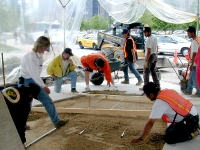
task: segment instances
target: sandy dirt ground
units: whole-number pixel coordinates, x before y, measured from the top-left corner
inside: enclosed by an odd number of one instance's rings
[[[59,114],[62,119],[69,118],[69,122],[64,126],[37,142],[28,147],[27,150],[161,150],[165,142],[162,139],[166,126],[166,124],[159,120],[157,120],[150,134],[141,144],[133,145],[130,144],[131,139],[136,138],[140,136],[148,117],[125,117],[103,116],[98,115],[76,114]],[[32,112],[29,116],[28,125],[31,125],[31,130],[27,130],[26,133],[27,140],[26,144],[27,144],[54,128],[47,114],[41,113]],[[88,98],[83,96],[75,99],[74,98],[59,102],[55,103],[56,107],[63,107],[72,108],[76,107],[89,108],[102,108],[109,109],[118,102],[117,101],[109,100],[109,101],[97,99],[93,101],[84,99]],[[136,105],[129,101],[124,101],[121,105],[117,105],[115,109],[150,109],[153,104],[142,102]],[[121,138],[121,134],[125,131],[124,138]],[[80,136],[79,134],[83,129],[84,131]]]

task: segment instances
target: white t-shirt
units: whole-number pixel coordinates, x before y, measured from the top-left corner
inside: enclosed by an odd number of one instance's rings
[[[63,69],[63,75],[64,77],[68,66],[68,60],[66,60],[62,59]]]
[[[158,119],[162,118],[162,115],[165,114],[172,120],[173,120],[176,113],[170,106],[168,103],[160,99],[156,99],[156,100],[152,108],[152,111],[149,117],[149,118],[154,119]],[[197,111],[195,107],[193,105],[190,111],[190,114],[195,115],[193,116],[197,115]],[[179,115],[178,113],[175,120],[175,122],[179,122],[183,120],[183,116]]]
[[[23,57],[21,61],[20,68],[20,73],[23,78],[28,79],[32,78],[39,86],[44,87],[46,86],[40,76],[42,71],[43,59],[43,55],[44,54],[40,53],[34,51],[32,51],[28,53],[24,56]]]
[[[148,37],[145,45],[145,57],[147,53],[147,48],[150,48],[151,50],[151,54],[155,53],[156,55],[157,53],[157,38],[154,36],[152,35]]]
[[[193,54],[193,52],[197,53],[198,51],[198,44],[196,40],[192,40],[191,45],[191,49],[190,58],[192,58]],[[196,66],[196,63],[194,62],[193,66]]]

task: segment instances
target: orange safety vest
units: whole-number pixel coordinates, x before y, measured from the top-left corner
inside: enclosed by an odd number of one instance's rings
[[[184,117],[188,115],[193,105],[191,102],[183,97],[175,91],[170,89],[166,89],[162,90],[158,93],[157,98],[158,99],[160,99],[168,103],[173,110],[178,114]],[[162,118],[164,122],[168,122],[170,123],[174,120],[172,120],[165,114],[163,114]]]
[[[131,39],[133,44],[134,52],[137,52],[136,46],[135,42],[131,36],[129,36],[124,42],[123,47],[124,57],[127,58],[128,57],[128,53],[126,51],[126,44],[128,39]]]

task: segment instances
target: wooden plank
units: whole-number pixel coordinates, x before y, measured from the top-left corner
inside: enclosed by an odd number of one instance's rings
[[[24,147],[19,136],[13,121],[11,117],[8,109],[3,96],[0,91],[0,119],[1,117],[0,126],[0,149],[3,150],[24,150]]]
[[[94,109],[78,108],[66,108],[58,107],[56,108],[58,113],[76,113],[85,114],[100,115],[104,115],[117,116],[132,117],[136,117],[140,116],[145,117],[149,117],[149,116],[151,112],[151,110],[128,110],[112,109],[113,110],[109,109]],[[46,110],[42,107],[32,107],[32,111],[37,112],[45,112],[46,114]]]

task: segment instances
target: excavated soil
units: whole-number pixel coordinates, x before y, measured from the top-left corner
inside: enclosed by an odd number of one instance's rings
[[[137,138],[140,136],[148,117],[125,117],[103,116],[98,115],[76,114],[59,114],[61,119],[69,118],[69,122],[64,126],[57,130],[35,143],[26,149],[29,150],[160,150],[163,148],[164,142],[162,139],[166,126],[166,124],[159,120],[155,123],[153,128],[150,134],[142,143],[138,144],[130,144],[130,142],[133,138]],[[27,130],[26,133],[27,140],[26,144],[27,144],[54,128],[47,114],[45,113],[41,113],[31,112],[27,124],[31,126],[31,130]],[[109,109],[119,101],[117,100],[103,100],[97,99],[92,101],[87,97],[83,96],[81,97],[68,99],[68,100],[57,102],[55,104],[56,107],[64,107],[71,108],[75,107],[90,108],[104,108]],[[119,108],[126,109],[143,109],[149,110],[153,104],[149,103],[142,103],[136,104],[129,101],[124,101],[122,105],[118,105],[114,108],[119,109]],[[121,136],[122,132],[125,132],[123,139]],[[79,133],[84,130],[84,131],[80,136]]]
[[[165,142],[162,139],[166,124],[159,121],[156,122],[151,133],[142,143],[138,144],[131,145],[130,143],[131,139],[139,137],[148,118],[131,118],[121,117],[99,116],[92,115],[74,114],[67,115],[65,114],[59,114],[63,118],[70,118],[70,122],[60,129],[55,131],[46,137],[42,139],[36,143],[27,148],[29,150],[91,150],[161,150]],[[49,119],[45,114],[41,113],[34,113],[35,117],[33,118],[41,118],[27,122],[31,126],[31,130],[27,131],[26,135],[28,143],[39,137],[47,132],[53,128],[53,127]],[[120,138],[123,131],[125,131],[124,138]],[[80,136],[79,134],[83,129],[84,131]]]

